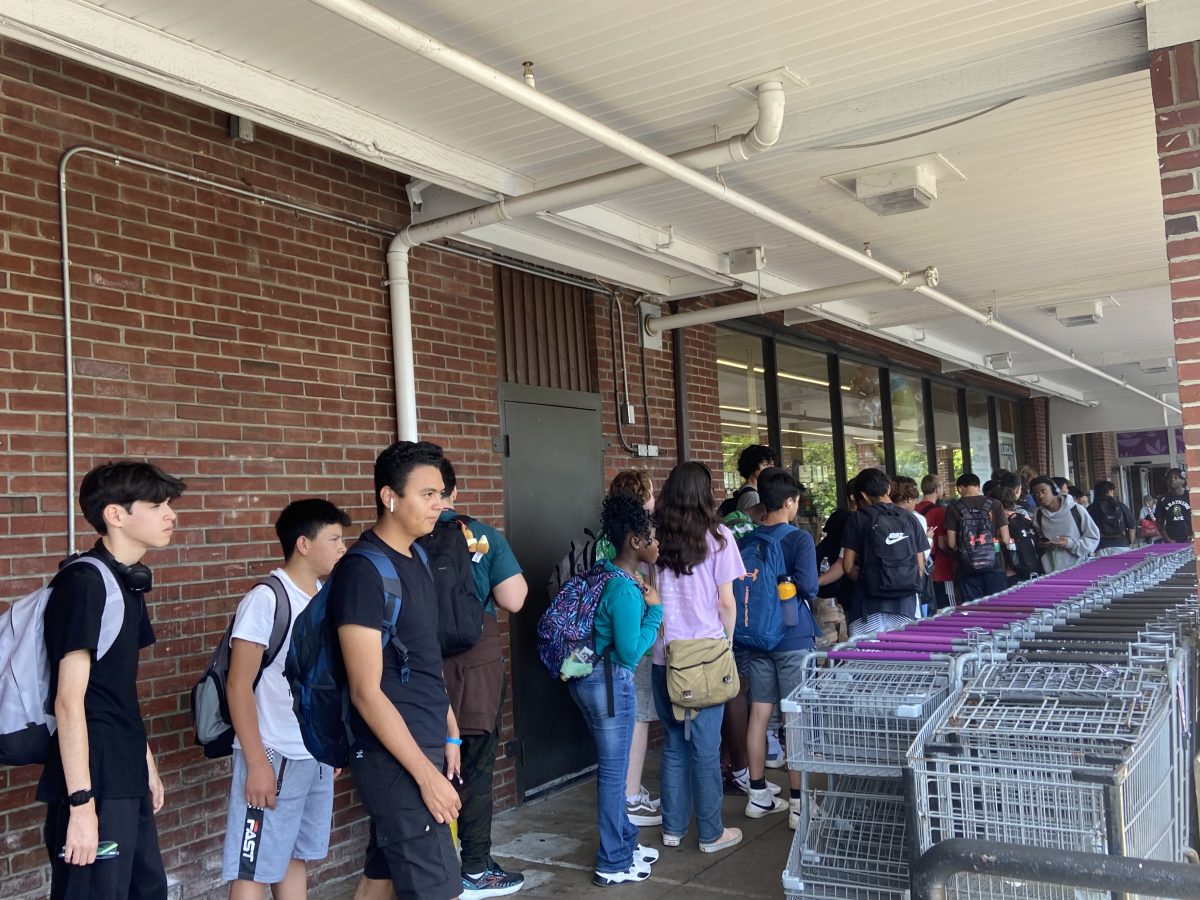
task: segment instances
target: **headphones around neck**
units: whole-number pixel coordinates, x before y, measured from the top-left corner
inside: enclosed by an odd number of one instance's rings
[[[143,594],[153,589],[153,580],[152,571],[146,566],[140,563],[126,565],[115,559],[101,539],[97,541],[93,549],[94,554],[106,563],[118,576],[127,590],[136,594]]]

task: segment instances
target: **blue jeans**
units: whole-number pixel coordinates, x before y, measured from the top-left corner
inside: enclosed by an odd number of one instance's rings
[[[598,764],[596,783],[599,844],[596,860],[596,871],[608,873],[622,872],[630,867],[638,844],[638,829],[628,819],[625,804],[625,787],[633,728],[635,723],[636,699],[633,672],[615,663],[611,664],[615,715],[609,716],[605,664],[601,663],[585,678],[569,681],[569,692],[581,711],[596,744]]]
[[[652,675],[655,704],[664,732],[660,779],[663,834],[680,837],[685,836],[694,808],[700,842],[707,843],[718,841],[724,831],[722,816],[723,789],[720,765],[720,746],[724,704],[694,711],[690,727],[691,740],[684,740],[684,725],[675,720],[666,685],[666,668],[655,664]]]
[[[959,602],[965,602],[979,599],[1004,590],[1007,585],[1003,569],[982,572],[959,571]]]

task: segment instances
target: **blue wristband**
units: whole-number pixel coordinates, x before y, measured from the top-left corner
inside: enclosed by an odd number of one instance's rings
[[[448,735],[445,739],[445,743],[450,744],[457,746],[461,746],[463,742],[461,738],[450,737]]]

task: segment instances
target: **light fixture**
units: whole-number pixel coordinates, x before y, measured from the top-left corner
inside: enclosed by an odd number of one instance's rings
[[[1012,353],[1007,351],[985,355],[984,359],[988,367],[997,371],[1012,369]]]

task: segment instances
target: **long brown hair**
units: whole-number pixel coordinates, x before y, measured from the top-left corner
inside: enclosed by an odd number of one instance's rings
[[[655,515],[660,552],[657,566],[669,569],[678,576],[692,574],[694,566],[704,561],[708,554],[707,535],[712,534],[724,549],[726,542],[715,509],[715,503],[712,492],[712,475],[710,469],[702,463],[690,461],[679,464],[672,470],[663,486],[655,507]]]

